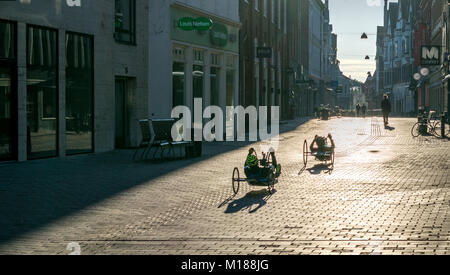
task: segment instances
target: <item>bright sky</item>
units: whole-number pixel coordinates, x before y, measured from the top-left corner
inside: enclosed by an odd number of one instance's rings
[[[383,26],[383,20],[384,0],[329,0],[330,10],[331,24],[333,24],[333,32],[338,35],[338,58],[341,62],[341,69],[345,75],[364,82],[369,71],[373,74],[376,68],[375,53],[376,55],[376,36],[377,26]],[[368,40],[362,40],[361,36],[364,31],[370,36]],[[370,60],[365,60],[366,55],[370,55]]]

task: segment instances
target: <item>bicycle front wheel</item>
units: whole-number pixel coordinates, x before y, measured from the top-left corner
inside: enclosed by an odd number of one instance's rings
[[[420,123],[416,123],[412,128],[411,132],[412,136],[416,138],[416,137],[420,136],[420,125],[421,125]]]

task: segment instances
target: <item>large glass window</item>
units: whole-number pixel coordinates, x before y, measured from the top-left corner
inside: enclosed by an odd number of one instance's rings
[[[16,26],[11,23],[0,21],[0,59],[15,59],[15,27]]]
[[[173,107],[175,107],[185,105],[185,67],[184,63],[177,62],[173,62]]]
[[[13,132],[14,127],[13,124],[14,122],[11,107],[12,96],[11,91],[12,85],[11,76],[11,72],[8,68],[4,68],[0,66],[0,160],[11,160],[13,157],[13,146],[15,134]]]
[[[93,151],[93,40],[90,36],[72,33],[67,33],[66,38],[67,56],[66,79],[66,136],[67,154],[89,153]]]
[[[220,82],[220,67],[222,62],[220,54],[215,53],[211,53],[211,67],[212,65],[210,72],[210,84],[211,98],[210,105],[217,106],[219,106]]]
[[[203,98],[203,92],[204,74],[204,70],[203,66],[199,65],[194,65],[193,68],[193,98]]]
[[[57,114],[58,106],[57,101],[58,89],[57,66],[57,31],[28,25],[27,30],[27,118],[28,158],[32,159],[48,157],[52,157],[57,155],[57,124],[58,118]]]
[[[136,11],[135,6],[136,8],[135,0],[115,0],[115,37],[116,41],[124,43],[132,44],[136,44],[136,36],[135,31],[136,27],[135,18]]]
[[[234,95],[235,77],[235,71],[233,70],[227,70],[226,91],[226,106],[234,106]]]
[[[210,77],[211,79],[211,105],[214,106],[219,106],[220,101],[219,103],[220,79],[220,69],[216,67],[211,67]]]
[[[16,26],[12,23],[4,21],[0,21],[0,59],[3,61],[0,61],[0,161],[7,160],[11,160],[15,158],[17,154],[17,101],[15,74],[14,72],[16,67],[15,52],[16,43],[15,40],[16,35],[15,34]]]

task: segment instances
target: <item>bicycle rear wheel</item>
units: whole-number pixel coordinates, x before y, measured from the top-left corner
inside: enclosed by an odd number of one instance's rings
[[[441,137],[442,133],[441,131],[442,129],[441,123],[442,122],[438,121],[433,125],[433,132],[432,134],[436,137]]]

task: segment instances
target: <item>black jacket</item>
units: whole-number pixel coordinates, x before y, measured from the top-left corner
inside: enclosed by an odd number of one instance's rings
[[[390,113],[391,111],[391,104],[389,99],[383,99],[381,106],[382,104],[382,111],[385,113]]]

